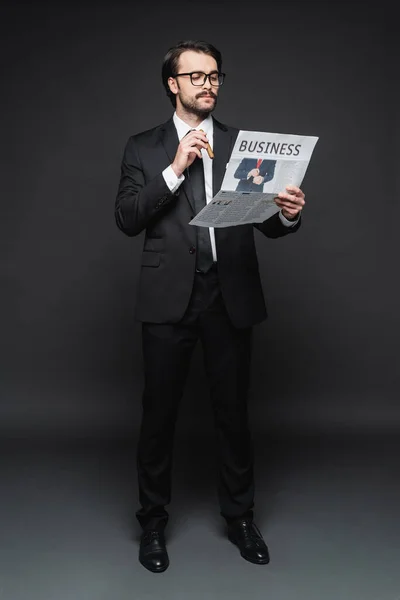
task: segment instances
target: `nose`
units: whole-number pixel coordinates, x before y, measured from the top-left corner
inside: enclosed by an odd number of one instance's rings
[[[212,86],[211,85],[210,81],[209,76],[207,76],[205,81],[203,85],[203,88],[210,90]]]

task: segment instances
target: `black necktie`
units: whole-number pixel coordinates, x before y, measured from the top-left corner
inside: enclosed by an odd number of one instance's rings
[[[203,160],[196,158],[192,165],[188,168],[188,172],[194,198],[196,215],[206,205],[205,182],[204,177]],[[210,269],[213,264],[213,259],[209,228],[207,227],[202,227],[196,226],[197,241],[196,268],[205,274]]]

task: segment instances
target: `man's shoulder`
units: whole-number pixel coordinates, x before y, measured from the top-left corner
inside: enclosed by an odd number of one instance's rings
[[[162,132],[170,123],[173,119],[169,119],[168,121],[160,124],[154,127],[132,134],[128,139],[139,144],[151,142],[156,141],[159,137]]]

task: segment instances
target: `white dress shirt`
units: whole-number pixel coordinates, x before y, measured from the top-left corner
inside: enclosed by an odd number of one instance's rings
[[[213,149],[213,121],[210,115],[201,123],[195,128],[189,125],[179,118],[175,112],[173,116],[173,120],[176,128],[179,141],[187,134],[189,130],[196,129],[202,129],[206,134],[211,147]],[[207,204],[213,199],[212,180],[212,167],[213,159],[210,159],[206,150],[201,150],[203,162],[205,185],[206,202]],[[171,192],[175,192],[186,178],[183,174],[178,178],[170,164],[162,173],[166,183]],[[215,238],[214,228],[209,228],[213,258],[215,262],[217,260]],[[290,221],[283,216],[282,211],[280,211],[279,216],[283,224],[288,227],[293,226],[297,223],[299,219],[295,221]]]

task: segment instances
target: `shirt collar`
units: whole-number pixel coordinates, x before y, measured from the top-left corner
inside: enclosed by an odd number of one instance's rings
[[[197,130],[201,129],[209,136],[213,133],[213,125],[212,118],[211,114],[205,119],[195,128],[192,127],[183,121],[175,112],[173,116],[173,120],[177,130],[179,141],[187,134],[189,130],[193,129],[197,129]]]

